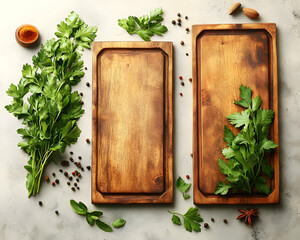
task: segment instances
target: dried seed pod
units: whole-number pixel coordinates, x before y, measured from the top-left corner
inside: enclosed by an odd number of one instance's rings
[[[235,3],[231,5],[229,9],[228,14],[231,15],[239,10],[239,9],[241,5],[241,3]]]
[[[255,10],[251,8],[243,8],[243,11],[246,16],[251,19],[255,19],[259,17],[259,13]]]

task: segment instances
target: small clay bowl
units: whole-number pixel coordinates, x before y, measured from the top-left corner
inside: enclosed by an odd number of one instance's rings
[[[29,24],[24,24],[26,25],[22,25],[16,29],[15,34],[16,42],[17,40],[18,44],[24,47],[30,47],[34,46],[37,42],[39,38],[39,33],[38,29],[34,26]],[[34,35],[34,38],[29,41],[24,41],[22,38],[21,40],[19,34],[22,29],[27,28],[25,27],[30,27],[34,29],[35,30],[33,31],[37,33],[35,37]]]

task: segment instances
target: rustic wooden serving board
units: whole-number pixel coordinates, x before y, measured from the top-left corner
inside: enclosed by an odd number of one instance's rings
[[[272,140],[279,144],[278,121],[278,95],[277,72],[276,25],[272,24],[227,24],[225,25],[196,25],[192,27],[193,67],[193,125],[194,187],[194,203],[199,204],[254,204],[279,203],[279,148],[270,156],[269,160],[274,169],[274,177],[269,183],[272,193],[268,196],[256,193],[250,194],[235,193],[229,196],[218,196],[214,194],[215,187],[219,181],[225,179],[218,167],[218,159],[224,159],[221,150],[226,146],[223,140],[224,132],[224,125],[231,126],[225,116],[243,109],[233,104],[234,100],[239,98],[239,88],[241,84],[248,86],[253,90],[253,96],[261,95],[262,101],[262,107],[276,111],[270,134]]]
[[[171,203],[173,196],[173,157],[172,148],[173,130],[172,91],[173,87],[172,78],[173,67],[172,63],[173,51],[171,42],[94,42],[93,47],[93,113],[92,174],[92,203]]]

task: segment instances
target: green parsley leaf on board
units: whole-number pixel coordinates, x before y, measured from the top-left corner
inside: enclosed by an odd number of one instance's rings
[[[182,194],[184,199],[186,199],[190,198],[190,195],[185,193],[190,189],[191,185],[189,182],[189,184],[185,183],[185,181],[180,177],[179,176],[176,182],[176,186],[178,189]]]
[[[85,63],[81,60],[82,52],[85,48],[90,49],[92,42],[96,36],[97,27],[87,25],[75,12],[71,12],[69,16],[57,26],[56,39],[52,38],[43,45],[37,55],[32,58],[33,65],[25,64],[22,70],[22,77],[17,85],[11,84],[6,93],[13,98],[12,103],[5,108],[16,117],[21,120],[24,127],[17,130],[24,140],[17,145],[29,155],[29,161],[25,168],[28,172],[26,186],[28,190],[28,197],[35,195],[39,192],[42,175],[46,166],[50,161],[54,160],[53,153],[57,151],[64,152],[67,146],[76,142],[81,132],[77,125],[77,120],[81,117],[84,112],[81,102],[81,97],[77,91],[72,92],[72,87],[79,83],[84,74],[83,68]]]
[[[227,161],[219,159],[218,162],[220,171],[226,176],[226,180],[218,183],[215,190],[215,194],[226,195],[230,189],[234,192],[238,190],[244,191],[250,194],[255,186],[258,192],[268,195],[270,194],[270,188],[267,184],[266,176],[271,179],[273,175],[274,170],[265,157],[266,153],[275,149],[278,145],[273,141],[268,139],[270,128],[274,115],[274,111],[262,109],[261,105],[262,103],[260,96],[258,96],[252,99],[252,92],[250,88],[243,85],[240,86],[240,94],[241,100],[237,101],[236,99],[234,103],[247,109],[239,113],[231,114],[227,116],[231,124],[240,129],[240,133],[236,135],[225,125],[224,130],[224,140],[227,144],[227,147],[222,150],[222,154]]]
[[[168,212],[172,214],[172,222],[177,225],[181,225],[181,220],[179,216],[181,216],[183,219],[183,223],[186,230],[190,232],[194,231],[199,232],[201,231],[200,224],[200,222],[203,222],[203,220],[198,212],[198,208],[196,207],[192,207],[188,209],[188,210],[184,215],[180,213],[168,211]]]
[[[166,26],[161,24],[164,18],[162,16],[164,12],[163,12],[162,8],[156,8],[150,12],[150,16],[146,15],[142,16],[143,17],[138,18],[134,16],[129,16],[128,19],[119,19],[118,21],[118,25],[123,28],[130,34],[138,34],[143,40],[147,41],[151,41],[151,37],[155,34],[162,36],[168,30]]]

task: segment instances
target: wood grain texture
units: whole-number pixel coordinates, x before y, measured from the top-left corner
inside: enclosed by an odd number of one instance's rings
[[[270,138],[278,144],[279,143],[278,120],[277,60],[276,37],[276,24],[228,24],[224,25],[196,25],[192,27],[193,63],[193,127],[194,185],[194,203],[199,204],[252,204],[279,203],[279,149],[269,156],[269,160],[274,169],[274,178],[268,182],[271,188],[271,194],[268,196],[256,193],[251,195],[238,193],[227,196],[215,196],[214,191],[217,183],[225,178],[218,168],[218,158],[224,159],[221,151],[226,145],[223,140],[225,123],[235,134],[238,130],[231,126],[226,118],[230,113],[239,112],[243,109],[233,104],[235,99],[239,99],[239,88],[241,84],[248,86],[253,90],[253,96],[261,95],[262,101],[262,107],[275,110],[274,122],[271,127]]]
[[[94,42],[93,47],[93,151],[92,174],[92,203],[168,203],[172,202],[173,189],[172,144],[173,118],[172,103],[172,43],[168,42]]]

